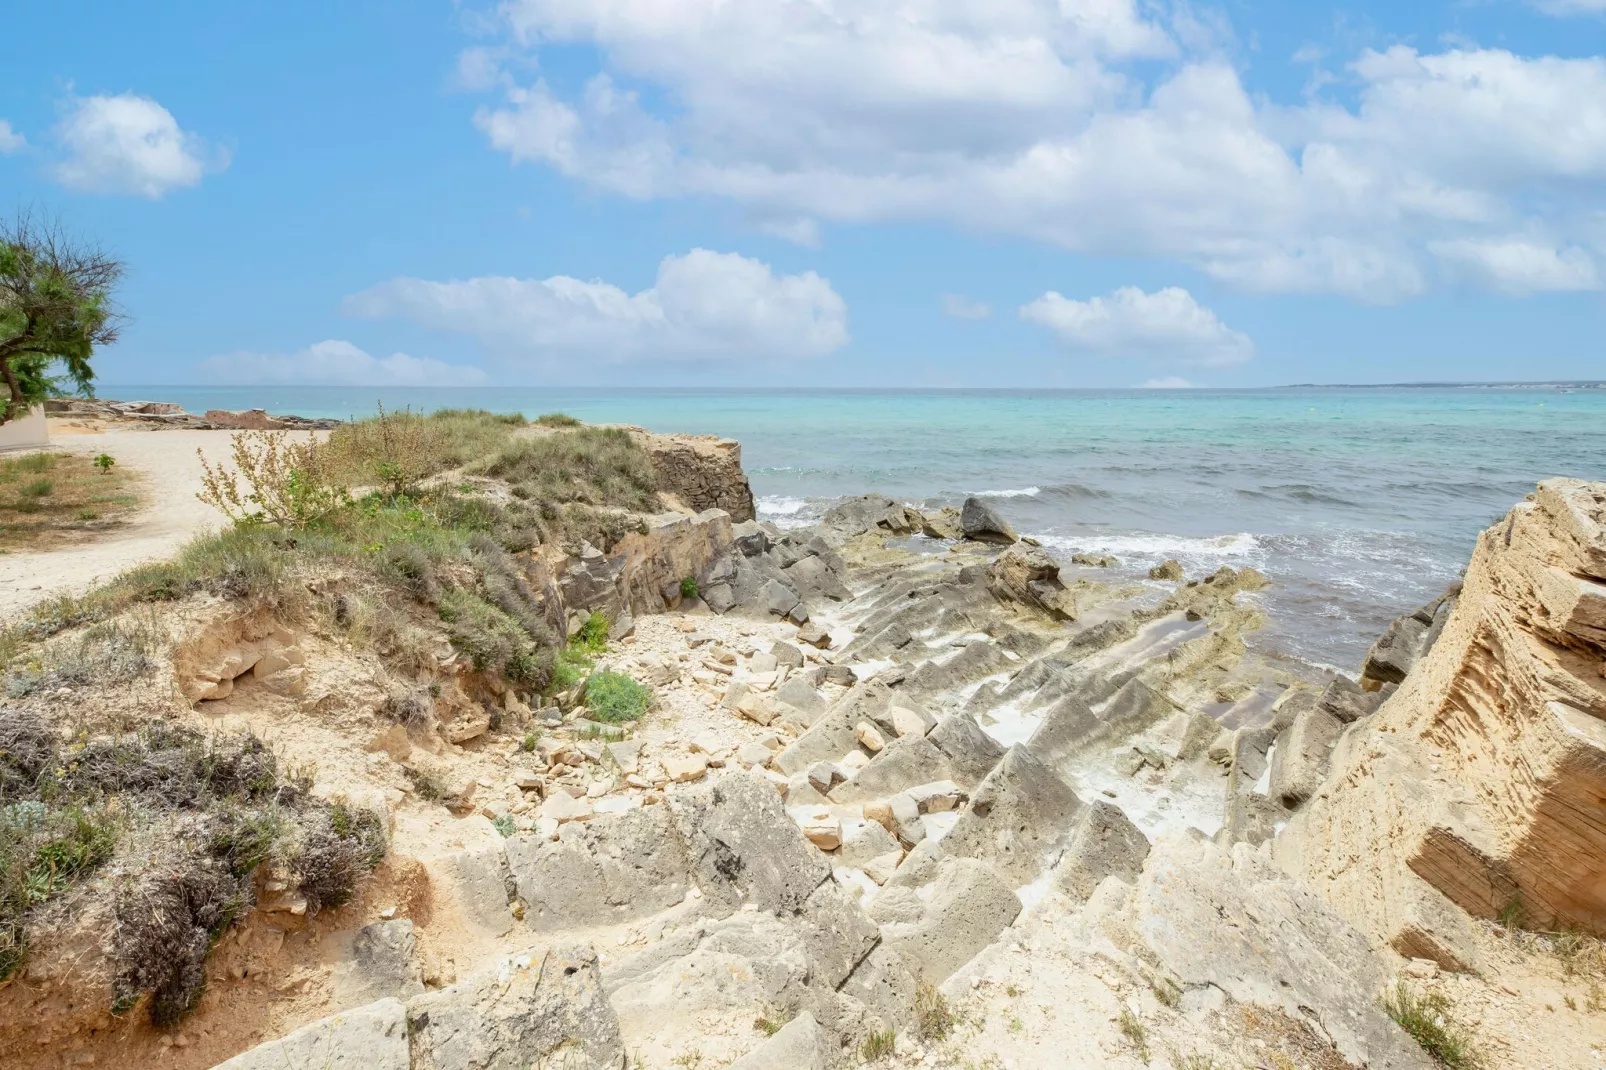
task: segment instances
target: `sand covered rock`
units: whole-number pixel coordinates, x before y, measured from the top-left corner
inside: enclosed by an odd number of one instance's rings
[[[280,1039],[269,1041],[217,1065],[213,1070],[281,1070],[285,1067],[317,1067],[321,1070],[411,1070],[407,1013],[400,999],[387,998],[368,1005],[339,1013],[302,1027]]]

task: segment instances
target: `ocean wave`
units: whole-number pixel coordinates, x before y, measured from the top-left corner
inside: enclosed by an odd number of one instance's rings
[[[1007,498],[1022,497],[1035,497],[1042,492],[1040,487],[1034,486],[1029,486],[1024,488],[997,490],[991,490],[975,492],[973,496],[978,497]]]
[[[1264,549],[1260,537],[1252,533],[1240,533],[1203,537],[1138,533],[1125,534],[1069,536],[1040,534],[1032,536],[1046,546],[1066,552],[1096,553],[1153,559],[1200,557],[1222,558],[1256,556]]]
[[[809,503],[803,499],[785,496],[763,496],[757,499],[756,504],[758,511],[776,515],[794,515],[808,508]]]

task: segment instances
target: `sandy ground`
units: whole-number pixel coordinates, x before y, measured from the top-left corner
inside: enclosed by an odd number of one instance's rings
[[[217,527],[221,514],[196,499],[203,473],[195,450],[201,449],[214,461],[228,458],[230,431],[170,430],[138,430],[84,431],[52,421],[50,449],[80,453],[110,453],[119,465],[142,474],[146,504],[130,523],[85,543],[48,550],[0,554],[0,619],[8,619],[57,592],[78,593],[132,566],[171,557],[176,549],[197,533]]]

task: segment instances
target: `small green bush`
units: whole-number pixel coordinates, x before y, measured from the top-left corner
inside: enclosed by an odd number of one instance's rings
[[[876,1062],[893,1055],[896,1045],[896,1034],[891,1030],[872,1031],[865,1037],[860,1047],[860,1057],[865,1062]]]
[[[607,615],[599,611],[590,613],[570,641],[572,647],[583,653],[598,654],[605,652],[611,623]]]
[[[695,599],[700,597],[700,588],[697,581],[694,577],[688,576],[680,580],[679,591],[681,598],[686,599]]]
[[[625,674],[604,670],[593,674],[587,679],[585,693],[586,706],[592,719],[604,723],[614,724],[637,720],[645,714],[651,698],[651,692],[649,688]]]
[[[533,422],[538,425],[551,428],[573,428],[581,426],[581,421],[569,415],[559,412],[554,412],[541,415]]]
[[[526,499],[553,504],[578,503],[648,512],[657,510],[656,476],[646,452],[623,430],[608,428],[584,428],[516,440],[486,467],[486,474],[523,487]]]

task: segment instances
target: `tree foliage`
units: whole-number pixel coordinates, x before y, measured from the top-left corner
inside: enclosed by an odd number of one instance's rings
[[[9,223],[0,223],[0,385],[0,424],[21,416],[48,397],[92,392],[94,350],[116,340],[121,318],[110,299],[126,268],[120,260],[70,237],[54,222],[39,223],[25,213]]]

